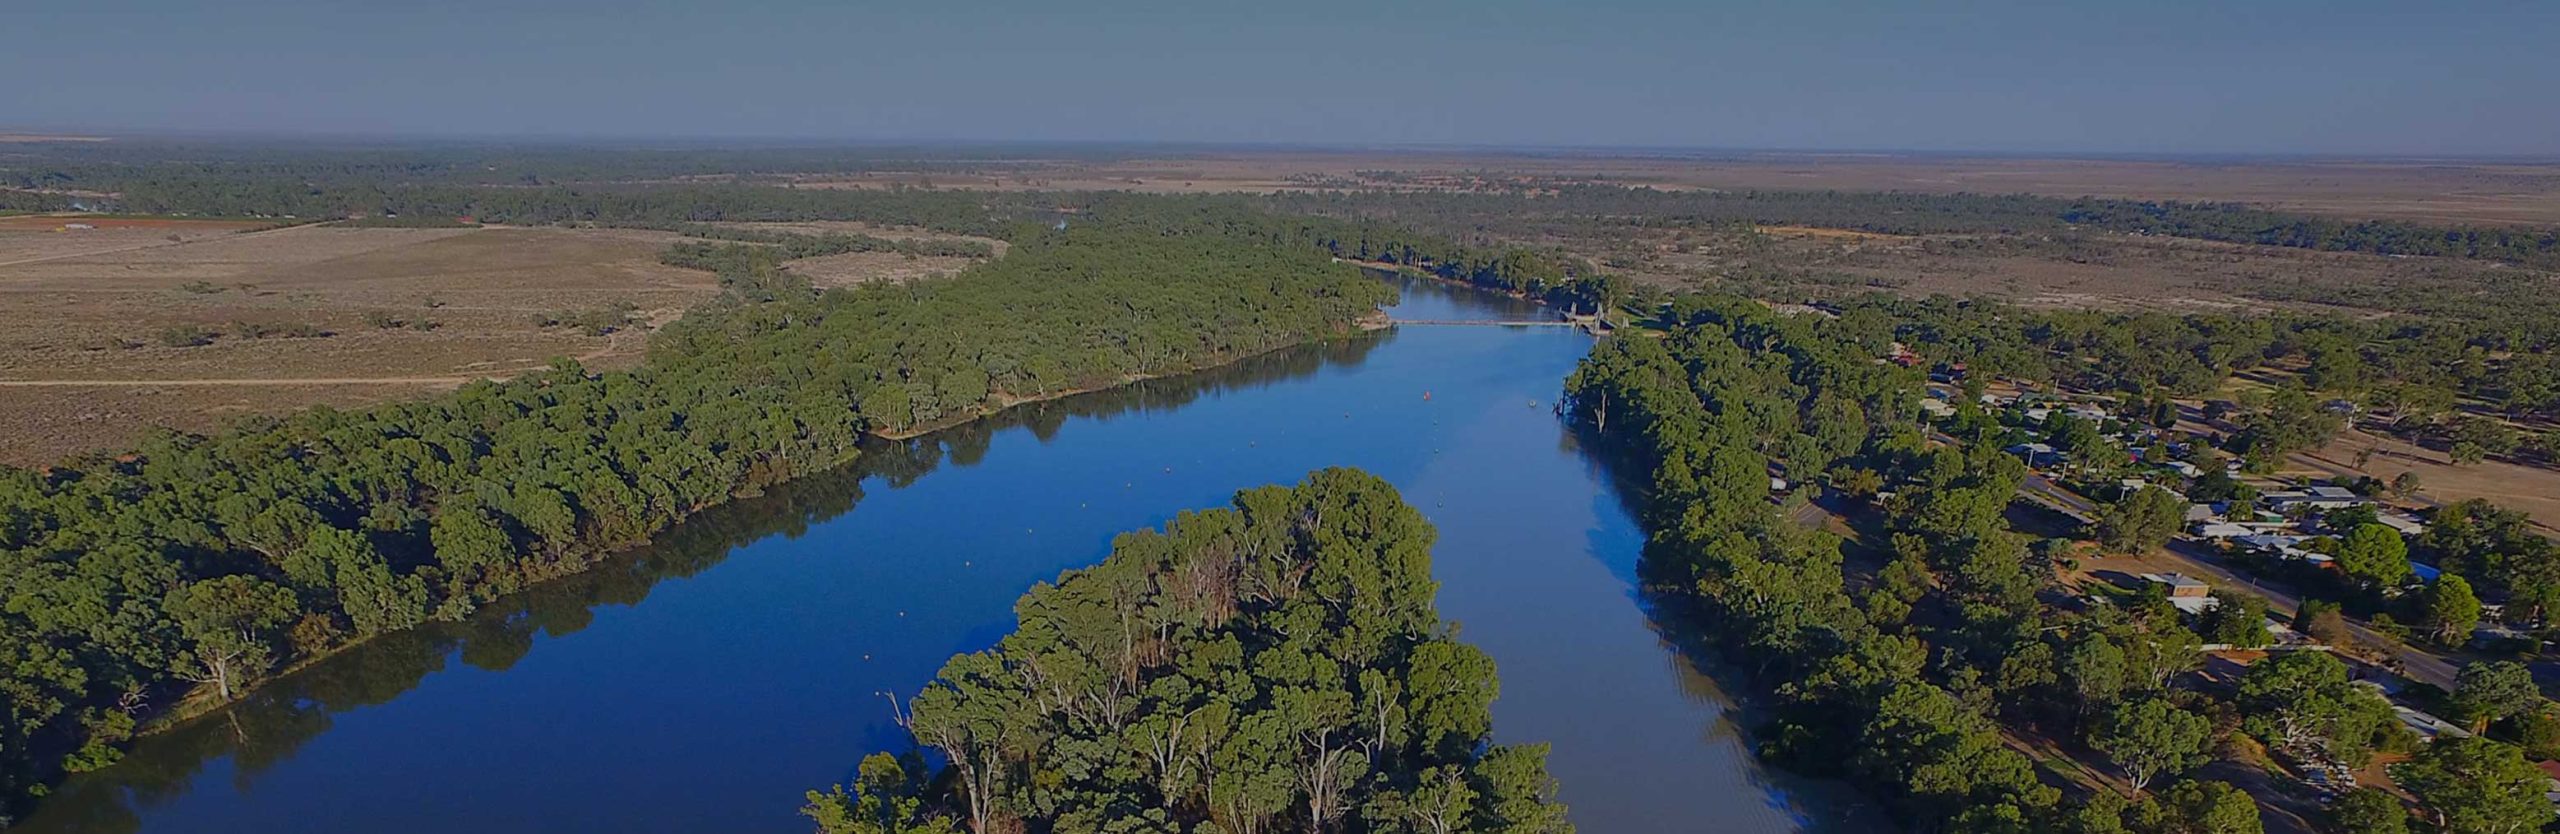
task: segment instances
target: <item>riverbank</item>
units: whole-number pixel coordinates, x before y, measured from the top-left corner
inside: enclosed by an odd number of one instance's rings
[[[872,436],[889,441],[905,441],[991,419],[1018,408],[1128,387],[1140,383],[1215,371],[1278,352],[1341,339],[1359,338],[1388,326],[1384,312],[1374,312],[1361,318],[1355,331],[1282,344],[1260,350],[1220,357],[1214,361],[1156,373],[1127,375],[1111,384],[1079,387],[1030,396],[1004,397],[998,405],[977,409],[962,417],[891,432],[870,432]],[[245,700],[264,684],[239,690],[238,697],[227,700],[209,697],[210,688],[199,686],[164,712],[139,722],[132,738],[141,739],[172,731]],[[527,593],[545,585],[582,574],[625,553],[656,544],[659,536],[653,536],[604,548],[582,551],[576,568],[547,573],[509,597]],[[377,640],[407,631],[403,629],[350,640],[276,669],[267,676],[270,681],[300,672]],[[754,493],[732,494],[728,500],[696,507],[673,518],[669,527],[758,494]],[[856,455],[786,479],[784,483],[820,476],[855,464],[862,459]],[[505,597],[488,604],[501,605]]]
[[[13,717],[12,737],[41,740],[0,752],[0,813],[30,804],[59,779],[115,761],[125,745],[215,713],[278,674],[309,669],[379,637],[468,616],[472,610],[649,543],[676,522],[858,458],[870,426],[916,414],[943,418],[913,428],[928,432],[1029,403],[1130,384],[1131,378],[1022,398],[1001,393],[1146,366],[1153,378],[1212,369],[1279,348],[1357,333],[1395,293],[1359,271],[1211,233],[1169,237],[1098,228],[1055,235],[920,291],[791,295],[715,307],[660,332],[644,370],[592,373],[564,364],[424,402],[250,424],[215,438],[170,438],[96,466],[13,482],[0,513],[26,519],[11,549],[120,574],[104,582],[75,580],[73,571],[27,573],[14,593],[61,602],[62,615],[9,626],[34,644],[80,655],[80,665],[20,665],[7,682],[49,698]],[[142,638],[102,642],[84,613],[126,604],[104,588],[154,586],[115,625]],[[299,449],[299,454],[225,453],[233,449]],[[981,357],[1011,357],[1016,365],[989,368]],[[100,550],[137,558],[87,559]]]
[[[1025,589],[1099,560],[1115,535],[1225,502],[1241,486],[1300,478],[1313,467],[1351,464],[1387,477],[1441,532],[1433,551],[1440,608],[1496,662],[1504,683],[1492,723],[1497,743],[1554,741],[1549,763],[1582,831],[1684,830],[1704,818],[1735,834],[1865,833],[1873,828],[1834,819],[1835,802],[1754,760],[1723,691],[1674,650],[1644,612],[1632,573],[1645,539],[1603,471],[1544,405],[1593,342],[1568,328],[1438,327],[1321,341],[1205,371],[1027,405],[907,442],[866,439],[859,462],[690,519],[651,546],[490,606],[463,622],[415,628],[270,685],[246,703],[135,747],[126,763],[70,781],[14,834],[192,834],[230,831],[535,834],[566,829],[653,832],[804,830],[789,801],[810,785],[847,779],[859,755],[906,739],[881,692],[917,691],[952,654],[984,647],[1015,626],[1013,606]],[[1430,320],[1545,320],[1548,312],[1522,300],[1439,281],[1396,279],[1405,295],[1394,316]],[[418,774],[435,774],[437,791],[418,791]]]
[[[1354,330],[1315,339],[1306,339],[1224,357],[1214,361],[1177,370],[1125,375],[1109,384],[1075,387],[1029,396],[1003,396],[996,404],[975,408],[958,418],[921,424],[902,430],[868,432],[882,440],[901,441],[964,425],[993,416],[1018,407],[1120,388],[1146,381],[1172,378],[1214,370],[1281,351],[1332,340],[1355,338],[1393,325],[1383,312],[1374,312],[1356,319]]]

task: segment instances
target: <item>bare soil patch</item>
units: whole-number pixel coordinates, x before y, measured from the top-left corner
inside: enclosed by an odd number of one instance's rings
[[[917,227],[879,224],[857,221],[818,221],[759,222],[728,221],[709,225],[743,229],[820,234],[836,233],[863,235],[901,241],[961,241],[986,245],[999,257],[1009,248],[1009,242],[994,238],[943,233]]]
[[[2430,502],[2448,503],[2477,498],[2529,514],[2546,533],[2560,533],[2560,471],[2493,460],[2467,466],[2454,465],[2446,454],[2394,438],[2350,428],[2321,448],[2292,455],[2283,474],[2326,476],[2358,472],[2354,465],[2358,455],[2368,448],[2376,451],[2361,472],[2388,482],[2404,472],[2416,472],[2420,480],[2419,495]]]
[[[942,256],[912,256],[889,252],[856,252],[792,260],[783,264],[790,272],[808,278],[813,285],[823,288],[848,286],[877,281],[904,282],[953,273],[974,263],[977,259]]]
[[[980,260],[966,257],[909,255],[892,252],[854,252],[785,261],[786,268],[821,288],[849,286],[876,281],[904,282],[957,272]],[[731,228],[811,234],[855,234],[908,242],[969,242],[984,245],[1001,258],[1010,244],[1000,239],[942,233],[914,227],[876,224],[857,221],[794,221],[790,222],[721,222],[714,225]]]

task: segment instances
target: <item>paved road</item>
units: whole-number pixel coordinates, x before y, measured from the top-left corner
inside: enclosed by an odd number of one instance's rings
[[[2171,561],[2179,572],[2212,579],[2224,586],[2249,589],[2266,599],[2287,618],[2300,608],[2300,597],[2289,589],[2273,585],[2223,566],[2222,560],[2195,540],[2179,537],[2153,555]],[[2385,650],[2402,665],[2407,677],[2448,689],[2453,686],[2457,669],[2456,665],[2350,620],[2347,626],[2357,638]],[[2033,503],[2060,512],[2085,524],[2094,522],[2099,505],[2062,487],[2039,474],[2031,473],[2021,485],[2020,496]],[[1955,439],[1932,429],[1931,439],[1953,446]]]
[[[2195,540],[2181,537],[2152,556],[2174,563],[2180,573],[2211,578],[2219,585],[2247,589],[2267,599],[2277,614],[2288,618],[2300,609],[2301,600],[2298,594],[2288,587],[2271,583],[2226,567],[2220,558]],[[2451,690],[2458,669],[2456,665],[2430,653],[2409,646],[2353,620],[2347,620],[2348,629],[2359,639],[2383,649],[2401,664],[2407,677]]]
[[[2030,501],[2061,513],[2083,524],[2094,524],[2100,508],[2092,501],[2063,488],[2040,475],[2031,473],[2021,484],[2020,493]]]

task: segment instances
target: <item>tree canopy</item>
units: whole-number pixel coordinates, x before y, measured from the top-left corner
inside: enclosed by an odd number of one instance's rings
[[[1544,746],[1490,746],[1490,706],[1499,689],[1491,659],[1453,638],[1434,610],[1429,551],[1436,533],[1387,483],[1354,469],[1316,471],[1297,486],[1246,490],[1227,508],[1181,515],[1161,530],[1121,535],[1105,562],[1034,588],[1016,604],[1019,626],[993,649],[955,656],[911,705],[905,721],[917,742],[947,762],[940,777],[924,781],[886,754],[867,759],[856,785],[811,793],[806,811],[826,832],[943,830],[996,831],[1221,831],[1512,832],[1550,834],[1570,831],[1543,765]]]

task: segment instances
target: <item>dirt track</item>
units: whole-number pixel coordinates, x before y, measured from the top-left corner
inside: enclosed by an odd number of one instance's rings
[[[349,385],[372,384],[460,385],[481,377],[453,376],[449,377],[315,378],[171,379],[107,380],[0,380],[0,387],[132,387],[297,385]]]

